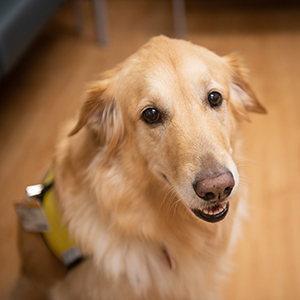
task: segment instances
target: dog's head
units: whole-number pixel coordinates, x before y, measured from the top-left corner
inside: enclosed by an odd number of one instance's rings
[[[120,151],[133,151],[132,157],[142,158],[149,172],[155,175],[158,181],[163,182],[171,187],[186,206],[190,208],[197,217],[209,222],[216,222],[222,220],[228,212],[229,200],[236,193],[239,183],[239,175],[233,158],[235,145],[236,130],[240,121],[248,118],[248,112],[266,113],[264,107],[259,103],[250,87],[239,59],[234,56],[220,57],[206,49],[181,40],[172,40],[165,37],[159,37],[152,40],[115,69],[105,74],[104,79],[94,83],[87,94],[87,98],[82,107],[78,122],[70,135],[77,133],[83,126],[87,126],[101,142],[102,147],[108,154],[115,155]]]

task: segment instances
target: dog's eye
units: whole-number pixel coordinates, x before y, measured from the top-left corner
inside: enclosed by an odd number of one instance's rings
[[[153,124],[161,122],[161,113],[155,108],[147,108],[147,109],[143,111],[142,116],[143,120],[147,123],[149,124]]]
[[[223,100],[221,94],[217,92],[211,92],[208,96],[208,101],[211,107],[213,108],[217,108],[221,106]]]

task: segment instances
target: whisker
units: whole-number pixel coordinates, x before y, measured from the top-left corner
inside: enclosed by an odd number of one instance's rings
[[[174,208],[173,211],[173,217],[175,217],[176,210],[178,205],[181,200],[179,197],[172,205],[171,208],[172,210],[172,206]]]
[[[261,164],[261,162],[256,160],[246,159],[241,159],[239,160],[238,160],[235,162],[236,166],[242,167],[245,166],[252,166],[250,167],[256,166]]]
[[[249,177],[248,179],[248,177],[244,175],[240,175],[240,182],[242,182],[246,183],[250,185],[252,185],[252,183],[250,179]]]
[[[188,209],[186,209],[182,218],[182,222],[184,222],[185,218],[188,213]]]
[[[174,192],[174,188],[171,186],[168,190],[163,199],[163,200],[160,205],[159,210],[160,211],[163,205],[167,200],[168,197]]]
[[[240,185],[240,187],[243,187],[248,188],[249,186],[249,184],[244,182],[241,182]]]

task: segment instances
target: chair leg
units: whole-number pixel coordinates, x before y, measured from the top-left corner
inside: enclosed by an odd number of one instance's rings
[[[95,14],[95,18],[97,30],[97,35],[99,44],[103,45],[107,44],[108,40],[108,26],[107,15],[106,2],[105,0],[93,0],[94,10]]]
[[[83,12],[82,8],[81,3],[82,0],[72,0],[71,3],[72,7],[73,15],[75,26],[75,30],[77,34],[81,34],[83,32],[84,28],[84,21]]]
[[[185,39],[186,37],[186,22],[185,9],[185,5],[184,0],[172,0],[173,4],[173,11],[174,21],[175,37],[178,38]]]

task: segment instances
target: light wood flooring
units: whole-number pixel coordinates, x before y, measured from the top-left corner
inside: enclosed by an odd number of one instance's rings
[[[257,5],[246,8],[236,7],[225,8],[203,1],[187,1],[187,18],[188,40],[207,47],[221,55],[236,51],[244,56],[247,66],[251,69],[250,78],[257,95],[268,110],[268,116],[252,116],[252,122],[245,125],[245,155],[243,184],[249,185],[249,218],[234,256],[234,267],[224,291],[224,300],[287,300],[300,299],[300,9],[261,8]],[[26,54],[20,64],[0,85],[0,283],[0,297],[4,299],[16,276],[19,262],[16,247],[16,217],[11,204],[24,196],[24,189],[27,185],[36,183],[50,164],[57,133],[62,124],[76,113],[84,86],[99,73],[112,67],[135,51],[152,36],[162,34],[173,36],[171,1],[131,0],[108,0],[108,7],[110,27],[110,44],[102,48],[96,44],[89,2],[83,2],[86,24],[83,34],[79,36],[74,33],[70,8],[66,6],[58,12]]]

